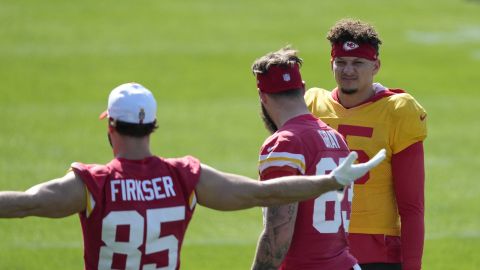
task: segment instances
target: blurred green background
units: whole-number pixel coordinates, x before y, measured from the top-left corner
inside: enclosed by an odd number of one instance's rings
[[[423,263],[424,269],[477,269],[480,265],[480,186],[476,169],[480,167],[479,73],[480,67],[480,1],[441,0],[409,1],[303,1],[266,0],[222,1],[209,0],[197,1],[118,1],[0,0],[0,190],[23,190],[37,183],[63,175],[71,162],[104,163],[111,159],[111,150],[106,139],[106,123],[96,119],[105,108],[109,91],[121,83],[132,81],[140,82],[153,91],[159,103],[159,130],[153,135],[152,146],[157,154],[169,157],[190,154],[215,167],[256,178],[258,149],[267,135],[258,116],[259,106],[254,79],[250,72],[250,66],[254,59],[288,44],[298,49],[305,62],[301,71],[308,87],[319,86],[330,89],[335,86],[330,69],[330,49],[324,35],[339,18],[348,17],[362,19],[375,25],[384,43],[381,50],[382,69],[376,79],[386,86],[407,89],[429,112],[429,136],[426,142],[426,238]],[[81,230],[77,216],[65,219],[55,220],[35,218],[0,220],[0,269],[83,269]],[[261,227],[261,209],[224,213],[199,207],[186,236],[182,257],[182,269],[249,269]]]

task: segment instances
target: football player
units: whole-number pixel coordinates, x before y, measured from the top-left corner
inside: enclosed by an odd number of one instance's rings
[[[337,22],[329,31],[327,37],[331,45],[331,66],[337,87],[331,91],[317,88],[310,89],[305,96],[309,109],[330,126],[338,130],[345,138],[350,149],[359,153],[359,161],[367,160],[383,147],[387,150],[387,160],[355,183],[349,234],[349,241],[352,253],[360,262],[362,269],[392,269],[415,270],[421,268],[424,237],[424,160],[423,141],[427,136],[426,120],[427,114],[420,104],[404,90],[387,87],[373,80],[381,68],[379,54],[380,40],[378,34],[372,25],[358,20],[346,19]]]

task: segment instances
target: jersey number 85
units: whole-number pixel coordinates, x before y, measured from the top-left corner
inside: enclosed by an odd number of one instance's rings
[[[337,195],[337,191],[333,191],[323,194],[314,200],[313,226],[319,233],[337,233],[343,223],[344,232],[348,232],[350,210],[350,206],[353,196],[353,184],[346,189],[348,202],[340,202]],[[326,174],[336,168],[341,161],[345,160],[342,157],[337,164],[333,158],[323,158],[317,163],[316,170],[316,174],[321,175]]]
[[[185,219],[185,206],[178,206],[172,207],[156,209],[150,209],[146,211],[146,218],[141,215],[136,211],[112,211],[103,219],[102,230],[102,241],[107,245],[100,248],[99,264],[98,269],[111,269],[114,253],[126,255],[125,269],[140,270],[166,270],[175,269],[177,265],[178,253],[178,239],[173,235],[160,237],[161,233],[161,224],[167,222],[179,221]],[[139,248],[143,244],[144,234],[144,228],[146,228],[145,247],[145,254],[147,255],[163,251],[168,249],[168,266],[157,268],[155,264],[147,264],[140,266],[142,254]],[[122,225],[129,225],[129,238],[128,242],[116,241],[117,227]],[[147,223],[145,227],[145,219]]]

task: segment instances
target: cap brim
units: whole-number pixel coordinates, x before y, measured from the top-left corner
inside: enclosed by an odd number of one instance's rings
[[[99,117],[100,120],[105,119],[108,115],[108,111],[106,110],[100,114]]]

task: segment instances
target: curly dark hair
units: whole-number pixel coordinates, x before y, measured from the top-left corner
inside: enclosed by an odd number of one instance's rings
[[[372,25],[362,21],[354,19],[346,18],[348,19],[343,19],[337,22],[329,31],[326,38],[329,40],[332,45],[338,43],[342,43],[348,41],[352,41],[356,43],[368,43],[373,46],[376,50],[378,56],[379,52],[379,46],[383,43],[379,38],[379,36],[375,29]]]

